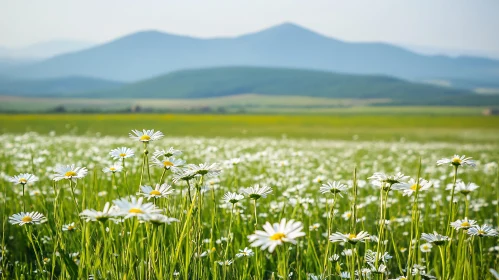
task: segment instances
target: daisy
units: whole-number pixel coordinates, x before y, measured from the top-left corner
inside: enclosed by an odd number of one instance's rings
[[[162,157],[168,158],[173,156],[177,156],[182,154],[182,151],[174,149],[175,148],[171,147],[167,150],[155,150],[155,153],[154,151],[153,156],[157,158]]]
[[[69,179],[74,181],[76,179],[80,179],[86,176],[88,171],[85,167],[77,167],[73,164],[71,165],[58,165],[54,170],[55,174],[53,176],[53,181],[57,181],[65,179]]]
[[[36,176],[32,174],[28,173],[21,173],[21,174],[10,177],[8,180],[13,183],[16,184],[24,185],[33,183],[39,180],[40,179]]]
[[[185,164],[185,161],[180,159],[177,159],[173,157],[166,158],[162,160],[158,159],[157,157],[153,157],[152,160],[151,166],[154,166],[166,169],[167,170],[174,169],[179,167]]]
[[[237,258],[246,257],[252,257],[254,254],[253,250],[247,247],[246,247],[242,250],[240,249],[238,254],[237,252],[236,256]]]
[[[423,233],[421,237],[421,239],[435,245],[439,246],[445,244],[445,242],[449,241],[450,239],[449,237],[442,235],[441,235],[436,232],[432,233],[434,234]]]
[[[269,187],[265,185],[261,186],[257,184],[255,185],[250,187],[246,189],[243,189],[243,192],[248,195],[249,198],[252,199],[257,200],[262,197],[265,198],[270,194],[272,193],[272,188]]]
[[[417,191],[419,192],[427,190],[432,186],[432,183],[422,178],[419,179],[419,185],[418,182],[417,184],[415,179],[411,178],[407,184],[398,184],[394,186],[394,189],[398,190],[403,191],[403,196],[410,196]]]
[[[268,248],[269,252],[272,253],[277,245],[281,245],[285,242],[289,242],[293,244],[297,244],[296,238],[301,237],[305,235],[305,233],[301,231],[303,228],[302,222],[296,222],[293,220],[286,221],[285,217],[280,223],[274,223],[273,225],[268,222],[263,226],[264,231],[258,230],[253,234],[248,237],[252,247],[261,247],[261,250],[264,250]]]
[[[162,132],[158,131],[155,132],[154,129],[148,130],[143,129],[145,130],[140,131],[138,130],[132,130],[132,133],[129,133],[129,137],[133,139],[144,143],[149,143],[147,142],[158,140],[165,136]]]
[[[22,226],[25,224],[40,224],[46,221],[46,219],[44,215],[38,212],[20,212],[9,217],[9,222],[14,225],[18,224],[18,225]]]
[[[335,254],[331,256],[328,258],[329,261],[334,262],[338,262],[340,257],[338,254]]]
[[[460,181],[456,183],[455,192],[458,192],[464,195],[467,195],[478,188],[480,187],[474,183],[470,183],[466,184],[464,182]],[[446,189],[448,190],[452,190],[452,184],[449,184]]]
[[[340,273],[340,278],[343,279],[350,279],[351,277],[350,278],[350,273],[345,271],[344,271]]]
[[[171,194],[172,194],[174,190],[173,190],[171,186],[165,183],[161,185],[157,184],[156,185],[154,189],[150,186],[141,186],[141,191],[137,193],[137,195],[141,195],[147,198],[148,200],[152,198],[166,197]]]
[[[341,197],[342,197],[341,193],[346,190],[347,190],[348,187],[345,185],[340,183],[340,182],[335,181],[333,182],[329,182],[325,184],[322,184],[321,188],[320,186],[320,193],[324,194],[327,193],[337,194]]]
[[[130,148],[124,147],[119,147],[121,148],[117,148],[110,151],[109,154],[112,158],[116,160],[129,158],[134,156],[134,152]]]
[[[398,185],[399,184],[405,183],[409,178],[409,176],[406,176],[400,172],[394,175],[388,175],[384,173],[379,172],[375,172],[372,176],[367,179],[370,179],[372,184],[383,189],[383,190],[388,191],[390,190],[392,186],[394,187]]]
[[[468,220],[468,218],[466,217],[462,220],[459,219],[454,222],[453,222],[449,224],[457,230],[462,229],[466,230],[477,225],[477,222],[474,220]]]
[[[108,202],[107,201],[102,211],[98,211],[93,209],[86,209],[82,211],[79,215],[87,221],[97,221],[104,222],[108,220],[110,218],[115,216],[116,215],[115,208],[110,207],[110,203]]]
[[[72,223],[63,225],[62,228],[63,231],[69,231],[67,232],[75,231],[76,229],[75,223],[73,221]]]
[[[182,169],[178,168],[180,169],[171,170],[174,172],[174,176],[172,180],[174,184],[180,181],[189,181],[195,177],[196,175],[197,174],[193,174],[189,169]]]
[[[309,226],[309,231],[317,231],[319,229],[320,225],[319,223],[314,223],[313,225]]]
[[[108,172],[114,173],[118,173],[122,171],[123,170],[123,166],[119,163],[114,163],[108,167],[103,168],[102,171],[105,173],[110,173]]]
[[[161,209],[157,209],[153,203],[143,203],[143,197],[137,198],[131,195],[130,200],[124,198],[115,200],[113,202],[118,208],[117,215],[123,216],[125,219],[133,217],[137,217],[141,219],[147,220],[152,215],[161,213],[162,211]]]
[[[179,220],[175,218],[168,217],[164,215],[160,214],[153,214],[148,217],[143,219],[144,220],[152,223],[156,225],[168,224],[169,225],[174,222],[178,222]]]
[[[475,167],[476,165],[474,160],[471,160],[471,157],[466,158],[465,155],[461,156],[457,155],[455,155],[451,158],[444,158],[440,160],[437,161],[437,165],[450,164],[450,166],[456,166],[454,167],[464,166],[468,166]]]
[[[420,248],[421,252],[426,253],[432,252],[431,251],[432,247],[433,247],[431,243],[425,243],[421,245],[420,244]]]
[[[362,231],[357,234],[356,234],[351,233],[345,234],[338,232],[334,233],[328,237],[331,242],[348,242],[352,244],[355,244],[360,241],[364,241],[367,238],[369,238],[369,234],[364,231]]]
[[[240,194],[229,192],[227,192],[222,198],[224,202],[229,203],[235,204],[236,203],[245,198],[244,197],[244,196]]]
[[[193,174],[203,176],[215,176],[220,174],[221,173],[221,169],[219,167],[217,163],[210,164],[206,163],[203,163],[198,165],[194,164],[189,164],[187,167],[189,171]]]
[[[223,261],[218,261],[218,264],[221,266],[228,266],[232,264],[233,262],[233,260],[227,260]]]
[[[482,225],[484,226],[477,226],[473,227],[468,230],[468,234],[472,236],[476,236],[483,237],[487,236],[489,237],[496,236],[498,235],[498,231],[486,224]]]
[[[376,252],[371,250],[367,250],[365,254],[365,261],[369,263],[375,263],[379,261],[386,262],[392,258],[393,257],[386,252],[382,253],[381,252],[379,253]]]

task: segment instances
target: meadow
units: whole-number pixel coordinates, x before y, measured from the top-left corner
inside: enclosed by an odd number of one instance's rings
[[[0,174],[2,235],[0,267],[2,279],[467,279],[495,279],[490,269],[498,269],[499,183],[499,121],[498,117],[406,114],[388,115],[283,116],[275,115],[60,115],[0,115]],[[163,132],[142,131],[142,127]]]

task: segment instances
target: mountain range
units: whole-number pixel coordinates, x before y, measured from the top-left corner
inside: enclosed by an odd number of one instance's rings
[[[499,81],[499,61],[491,59],[472,57],[427,56],[418,54],[397,46],[381,43],[352,43],[330,38],[291,23],[286,23],[258,32],[230,38],[203,39],[152,31],[139,32],[82,50],[60,55],[27,65],[14,66],[0,72],[0,75],[23,79],[32,78],[59,78],[69,76],[80,76],[126,82],[133,82],[185,69],[231,66],[252,66],[307,69],[366,75],[386,75],[414,81],[452,79],[490,81]]]

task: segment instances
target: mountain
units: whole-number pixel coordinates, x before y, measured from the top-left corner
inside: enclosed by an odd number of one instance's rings
[[[56,97],[65,96],[70,96],[81,92],[101,90],[109,90],[117,88],[123,85],[123,83],[93,78],[81,77],[70,77],[34,80],[21,80],[3,77],[0,77],[0,94],[3,95],[28,96],[52,96]]]
[[[82,50],[90,47],[94,45],[93,43],[81,41],[67,40],[55,40],[34,44],[29,46],[18,48],[10,48],[0,47],[0,58],[20,59],[44,59],[59,55],[66,53],[74,52]]]
[[[184,98],[201,98],[225,96],[252,93],[267,95],[304,96],[338,98],[389,99],[404,101],[408,100],[433,99],[443,97],[472,96],[472,92],[423,84],[411,83],[400,79],[384,76],[371,76],[340,74],[322,71],[274,68],[247,67],[223,67],[214,68],[178,71],[154,78],[131,84],[126,85],[118,89],[101,92],[83,93],[76,95],[80,97],[131,98],[163,98],[167,99]]]
[[[101,45],[80,51],[61,55],[31,65],[9,69],[8,74],[19,77],[53,78],[71,75],[76,76],[84,76],[123,81],[136,81],[183,69],[229,66],[251,66],[297,68],[359,74],[387,75],[417,81],[438,78],[497,80],[499,76],[499,61],[490,59],[467,57],[426,56],[414,53],[402,48],[387,44],[377,43],[350,43],[330,38],[293,24],[285,23],[262,31],[233,38],[202,39],[153,31],[138,32]]]

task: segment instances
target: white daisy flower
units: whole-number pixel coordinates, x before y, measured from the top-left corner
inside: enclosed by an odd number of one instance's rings
[[[467,184],[461,181],[457,181],[459,182],[456,182],[455,191],[464,195],[467,195],[473,191],[479,188],[479,186],[474,183],[471,182]],[[450,185],[447,185],[446,190],[452,190],[453,185],[452,184],[448,184]]]
[[[148,200],[152,198],[166,197],[171,194],[172,194],[174,190],[173,190],[171,186],[165,183],[161,185],[157,184],[156,185],[154,189],[150,186],[142,186],[140,187],[141,191],[136,193],[138,194],[136,195],[141,195],[147,198]]]
[[[221,173],[221,169],[219,167],[217,163],[207,164],[209,163],[203,163],[198,165],[194,164],[190,164],[186,167],[190,172],[191,173],[195,175],[206,176],[215,176],[220,174]]]
[[[252,257],[254,254],[253,250],[247,247],[245,247],[245,248],[241,250],[240,248],[239,253],[236,254],[237,259],[238,258],[245,257]]]
[[[309,231],[317,231],[319,229],[320,225],[319,223],[315,223],[309,226]]]
[[[58,165],[54,170],[55,174],[53,176],[53,180],[57,181],[65,179],[73,180],[80,179],[86,176],[88,172],[88,170],[84,167],[77,167],[73,164],[71,165]]]
[[[67,232],[75,231],[76,229],[75,223],[73,221],[72,223],[66,224],[62,226],[62,231],[69,231]]]
[[[46,219],[44,215],[38,212],[20,212],[9,217],[9,222],[14,225],[18,225],[22,226],[26,224],[40,224],[46,221]]]
[[[233,262],[233,260],[227,260],[223,261],[218,261],[218,264],[221,266],[228,266],[232,264]]]
[[[250,187],[246,189],[243,189],[243,193],[247,194],[250,199],[258,200],[258,199],[262,197],[266,199],[267,195],[271,194],[273,190],[269,187],[265,185],[261,186],[257,184],[255,185]]]
[[[110,151],[109,154],[113,159],[117,160],[129,158],[134,156],[134,153],[132,149],[125,147],[119,147],[121,148],[117,148]]]
[[[179,220],[175,218],[168,217],[164,215],[160,214],[153,214],[149,216],[142,219],[145,221],[147,221],[152,223],[156,225],[168,224],[169,225],[174,222],[178,222]]]
[[[340,257],[338,254],[334,254],[328,258],[329,261],[334,262],[338,262]]]
[[[234,204],[238,202],[243,199],[244,199],[244,196],[240,194],[230,192],[226,192],[228,193],[224,194],[223,198],[222,198],[224,202]]]
[[[305,233],[301,231],[303,228],[302,222],[296,222],[292,220],[287,221],[284,217],[280,223],[274,223],[273,225],[268,222],[263,226],[264,231],[258,230],[253,234],[248,237],[252,247],[261,247],[261,250],[264,250],[268,248],[269,252],[272,253],[277,245],[281,245],[285,242],[289,242],[296,245],[296,238],[301,237],[305,235]]]
[[[32,174],[28,173],[21,173],[21,174],[13,176],[8,179],[9,182],[16,184],[24,185],[33,183],[39,180],[40,179],[36,176]]]
[[[329,240],[332,242],[348,242],[352,244],[355,244],[360,241],[362,242],[367,238],[369,238],[369,234],[364,231],[362,231],[357,234],[351,233],[344,234],[339,232],[334,233],[329,236]]]
[[[466,217],[462,220],[459,219],[449,224],[457,230],[462,229],[466,230],[477,225],[477,222],[474,220],[468,220],[468,218]]]
[[[104,222],[108,220],[110,218],[115,216],[116,214],[116,208],[114,207],[110,207],[110,203],[106,202],[104,207],[102,211],[98,211],[93,209],[86,209],[82,211],[79,215],[88,222],[89,221],[97,221]]]
[[[182,154],[182,151],[174,149],[175,148],[171,147],[167,150],[158,150],[157,148],[153,154],[153,156],[157,158],[162,157],[168,158],[174,156],[178,156]]]
[[[344,271],[340,273],[340,278],[343,279],[350,279],[351,277],[350,278],[350,273],[345,271]]]
[[[396,187],[398,184],[402,184],[406,182],[409,178],[409,176],[405,176],[405,175],[399,172],[397,174],[393,175],[388,175],[384,173],[379,172],[375,172],[372,176],[368,178],[371,182],[374,185],[378,187],[383,188],[383,190],[389,191],[392,187]]]
[[[161,209],[157,209],[153,203],[143,203],[143,197],[137,198],[131,195],[130,200],[124,198],[115,200],[113,202],[118,208],[117,215],[123,216],[125,219],[135,217],[146,220],[153,214],[159,214],[163,211]]]
[[[432,252],[431,251],[432,247],[433,247],[431,243],[423,243],[425,244],[421,244],[420,247],[421,252],[426,253]]]
[[[148,143],[148,142],[157,140],[162,138],[165,135],[160,131],[155,131],[154,129],[148,130],[143,129],[145,130],[140,131],[138,130],[132,130],[132,131],[129,135],[129,137],[133,139],[144,143]]]
[[[386,252],[382,253],[382,252],[377,253],[377,252],[371,250],[367,250],[365,254],[365,261],[368,263],[375,263],[379,261],[386,262],[391,259],[393,257]]]
[[[332,181],[334,182],[328,182],[320,187],[320,193],[324,194],[328,193],[337,194],[341,197],[343,196],[340,194],[349,188],[347,186],[336,181]]]
[[[449,237],[442,235],[441,235],[436,232],[432,233],[434,234],[423,233],[421,237],[421,239],[434,245],[440,246],[441,245],[446,244],[444,243],[450,240],[450,238]]]
[[[396,184],[393,188],[393,189],[403,191],[403,195],[406,196],[410,196],[417,191],[421,192],[422,191],[428,190],[432,185],[430,182],[422,178],[419,179],[419,185],[418,182],[417,184],[415,179],[411,178],[407,184]]]
[[[450,166],[457,166],[455,167],[462,166],[468,166],[475,167],[476,165],[475,161],[470,159],[472,158],[470,157],[466,158],[466,156],[465,155],[461,156],[457,155],[452,156],[454,157],[448,158],[444,158],[440,160],[437,161],[437,165],[450,164]]]
[[[122,167],[121,163],[113,163],[113,164],[109,166],[102,169],[103,172],[106,173],[110,173],[108,172],[114,173],[118,173],[122,171],[123,169],[123,165]]]
[[[469,229],[468,230],[468,234],[472,236],[487,237],[497,236],[498,235],[498,231],[490,226],[486,224],[485,224],[481,226],[476,226]]]
[[[177,168],[185,164],[185,161],[180,159],[177,159],[173,157],[166,158],[161,160],[153,156],[151,166],[153,166],[163,168],[168,170]]]

